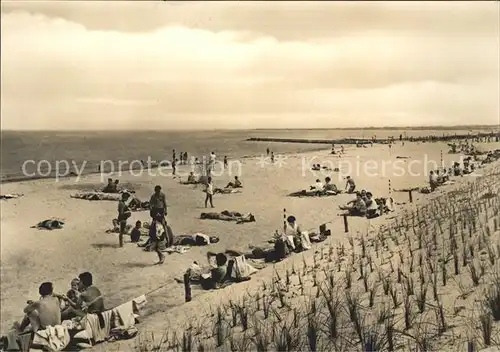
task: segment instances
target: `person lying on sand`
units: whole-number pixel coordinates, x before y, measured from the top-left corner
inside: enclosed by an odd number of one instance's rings
[[[24,309],[25,316],[17,328],[18,332],[24,332],[29,325],[34,333],[39,330],[43,330],[50,326],[61,325],[61,316],[60,301],[53,292],[53,284],[50,282],[45,282],[40,285],[39,290],[40,298],[37,302],[29,301],[27,306]]]
[[[148,210],[150,209],[150,203],[147,201],[142,202],[139,198],[135,197],[130,197],[128,202],[128,206],[131,211],[135,211]]]
[[[214,188],[213,191],[214,194],[229,194],[240,193],[242,192],[238,189],[232,188]]]
[[[238,177],[239,176],[235,176],[234,178],[234,182],[229,182],[226,186],[225,188],[242,188],[242,184]]]
[[[12,199],[16,199],[21,197],[25,195],[23,194],[3,194],[5,195],[0,195],[0,199],[5,200]]]
[[[120,199],[120,195],[119,192],[115,193],[90,192],[82,192],[72,195],[71,194],[71,198],[82,199],[92,201],[116,201]]]
[[[360,192],[356,192],[356,199],[353,200],[349,202],[344,206],[340,206],[338,207],[342,210],[347,210],[351,216],[366,216],[366,212],[367,210],[365,201],[364,201]]]
[[[192,235],[182,235],[174,236],[172,231],[169,225],[167,225],[167,233],[172,233],[172,246],[205,246],[211,244],[218,243],[220,239],[216,236],[209,236],[199,233]],[[148,241],[145,242],[137,245],[140,247],[143,247],[145,251],[151,251],[151,242],[148,238]],[[164,246],[163,245],[162,251],[168,247]]]
[[[31,228],[45,229],[47,230],[62,229],[65,223],[63,221],[54,219],[50,219],[39,222],[37,225],[31,226]]]
[[[232,212],[225,210],[219,213],[201,213],[200,218],[203,219],[219,220],[226,221],[235,221],[239,224],[241,223],[254,222],[256,221],[253,214],[249,213],[245,215],[238,212]]]

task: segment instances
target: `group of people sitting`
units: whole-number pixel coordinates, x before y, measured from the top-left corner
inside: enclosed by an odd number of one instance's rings
[[[369,219],[375,218],[384,214],[388,212],[392,211],[392,204],[387,204],[387,199],[383,198],[378,198],[374,199],[372,193],[364,190],[360,192],[356,192],[356,198],[348,203],[344,206],[339,206],[340,209],[348,211],[348,215],[353,216],[357,216],[366,217]]]
[[[322,183],[320,179],[317,179],[315,184],[312,186],[310,186],[310,190],[316,192],[316,195],[320,196],[321,195],[335,195],[341,193],[341,192],[334,183],[331,182],[331,178],[330,177],[326,177],[324,181],[326,182]]]
[[[23,311],[25,315],[21,322],[14,324],[14,330],[7,336],[2,339],[4,347],[13,348],[16,342],[18,346],[24,345],[23,341],[27,336],[31,345],[34,333],[45,330],[51,327],[60,326],[62,321],[75,319],[80,320],[90,314],[96,314],[104,312],[104,301],[100,290],[94,284],[91,272],[83,272],[76,278],[72,280],[70,290],[65,294],[55,294],[52,282],[45,282],[40,285],[39,290],[40,297],[37,301],[29,300]]]
[[[268,248],[253,247],[251,251],[246,253],[234,250],[226,250],[225,253],[216,253],[208,252],[207,256],[211,267],[204,273],[200,271],[200,266],[195,262],[193,266],[186,271],[186,275],[191,283],[195,283],[200,284],[203,289],[214,289],[222,287],[225,283],[232,282],[239,282],[249,280],[249,275],[257,270],[247,263],[245,259],[263,260],[269,263],[281,261],[293,253],[299,253],[312,248],[311,243],[324,241],[332,233],[326,229],[326,225],[321,225],[319,234],[302,231],[298,224],[294,216],[288,216],[286,222],[283,233],[276,232],[272,241],[272,247]],[[215,263],[210,263],[211,258],[215,258]],[[252,265],[256,266],[259,263],[253,262]]]

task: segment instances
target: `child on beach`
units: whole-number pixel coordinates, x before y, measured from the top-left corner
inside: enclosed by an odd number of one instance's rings
[[[132,243],[134,243],[139,242],[141,234],[140,230],[142,226],[142,225],[141,221],[137,221],[134,228],[132,230],[130,234],[130,238]]]

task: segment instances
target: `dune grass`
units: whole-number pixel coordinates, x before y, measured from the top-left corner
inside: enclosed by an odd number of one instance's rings
[[[342,351],[346,350],[367,351],[424,351],[446,349],[474,351],[481,347],[500,345],[500,185],[499,168],[455,190],[432,199],[425,205],[415,207],[376,232],[363,233],[347,239],[347,243],[335,245],[324,243],[321,249],[313,248],[316,252],[312,263],[304,259],[302,268],[290,267],[283,271],[276,269],[271,281],[263,285],[258,294],[248,294],[241,302],[230,302],[200,320],[197,330],[191,326],[180,326],[173,332],[171,327],[164,335],[137,339],[136,351],[204,351],[213,350],[236,351]]]

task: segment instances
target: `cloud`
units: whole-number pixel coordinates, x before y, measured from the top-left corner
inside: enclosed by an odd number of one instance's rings
[[[478,24],[481,30],[464,33],[423,30],[399,31],[390,28],[402,25],[400,20],[390,22],[395,10],[387,9],[385,28],[352,32],[345,30],[341,35],[282,40],[270,30],[213,30],[172,24],[146,31],[95,30],[74,21],[21,10],[2,11],[2,128],[89,128],[144,127],[144,119],[163,128],[186,128],[207,123],[212,127],[326,127],[362,125],[452,124],[477,123],[499,123],[499,54],[500,50],[498,32],[491,31],[495,23]],[[471,10],[471,16],[463,28],[468,28],[476,21],[477,13]],[[428,21],[433,23],[441,12],[443,22],[447,14],[436,10]],[[327,24],[318,20],[309,24],[318,29]]]

